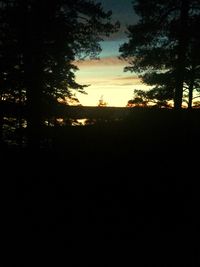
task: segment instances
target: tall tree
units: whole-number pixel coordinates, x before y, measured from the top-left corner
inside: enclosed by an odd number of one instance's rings
[[[25,93],[22,80],[24,75],[20,69],[20,55],[17,51],[17,37],[11,26],[12,12],[14,5],[14,1],[10,1],[0,0],[0,37],[1,35],[0,42],[0,85],[1,83],[0,90],[0,140],[2,136],[3,119],[5,114],[15,115],[17,118],[21,110],[16,109],[16,103],[21,103],[25,98]]]
[[[186,62],[186,71],[185,88],[187,100],[186,101],[188,105],[188,108],[191,109],[193,105],[193,100],[194,100],[200,97],[199,93],[200,91],[200,49],[199,51],[200,44],[200,34],[198,30],[197,30],[200,26],[200,14],[199,16],[200,11],[193,16],[193,17],[190,21],[189,27],[190,37],[189,47],[188,48]]]
[[[200,2],[196,0],[174,0],[168,1],[154,0],[150,1],[136,0],[134,3],[134,8],[140,19],[137,24],[128,27],[128,35],[129,41],[120,47],[121,56],[129,60],[130,65],[124,69],[127,71],[134,71],[138,73],[144,82],[150,85],[156,85],[157,89],[160,88],[167,90],[173,91],[174,106],[176,110],[182,108],[183,92],[185,83],[188,77],[187,75],[188,61],[190,57],[189,52],[191,45],[192,38],[195,42],[198,40],[193,38],[190,31],[193,20],[197,21],[200,13]]]
[[[15,54],[18,59],[17,67],[20,71],[23,77],[22,81],[26,94],[28,113],[28,127],[33,146],[35,146],[33,140],[37,140],[36,135],[44,119],[46,110],[51,102],[56,102],[59,97],[63,98],[66,96],[71,97],[71,93],[70,89],[76,89],[83,92],[84,86],[76,83],[75,78],[75,72],[77,68],[73,63],[78,57],[83,59],[87,56],[96,57],[101,50],[100,43],[106,35],[107,36],[118,30],[119,24],[111,22],[111,12],[104,12],[100,3],[96,3],[88,0],[56,0],[52,1],[44,0],[10,0],[8,5],[4,5],[4,11],[11,15],[7,17],[7,24],[14,37],[10,40],[15,50]]]

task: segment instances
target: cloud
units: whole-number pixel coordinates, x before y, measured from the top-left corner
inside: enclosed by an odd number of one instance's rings
[[[128,74],[122,71],[127,62],[123,60],[121,60],[116,57],[106,57],[99,60],[87,60],[76,63],[78,66],[80,71],[77,74],[77,81],[82,84],[88,84],[91,86],[99,87],[102,86],[107,87],[114,86],[118,87],[127,86],[131,86],[140,85],[141,81],[136,75],[132,74],[134,73]]]
[[[130,86],[141,85],[141,80],[137,77],[132,76],[128,77],[120,77],[116,78],[113,76],[111,76],[106,79],[103,77],[95,78],[91,77],[86,79],[87,83],[93,86],[98,87],[103,87],[101,86],[108,87],[115,87]]]
[[[104,57],[104,58],[92,60],[88,59],[83,61],[78,61],[74,62],[75,65],[82,69],[82,68],[95,67],[100,67],[105,66],[103,67],[110,66],[120,66],[125,67],[123,66],[127,65],[127,61],[123,60],[124,59],[120,59],[117,57]]]
[[[136,76],[132,75],[130,76],[122,77],[118,77],[113,79],[113,84],[115,80],[116,81],[117,81],[118,86],[120,84],[121,86],[125,86],[134,85],[141,84],[141,79]]]

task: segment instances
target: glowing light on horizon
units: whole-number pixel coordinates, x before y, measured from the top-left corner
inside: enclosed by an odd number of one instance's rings
[[[136,75],[122,71],[127,64],[127,62],[121,60],[116,57],[105,57],[99,60],[88,60],[80,62],[76,62],[79,70],[76,74],[78,83],[82,84],[91,85],[85,89],[87,94],[76,93],[76,95],[82,105],[87,106],[97,106],[102,95],[104,99],[108,104],[108,106],[114,106],[125,107],[128,101],[133,98],[133,93],[134,89],[143,89],[147,88],[140,80]]]

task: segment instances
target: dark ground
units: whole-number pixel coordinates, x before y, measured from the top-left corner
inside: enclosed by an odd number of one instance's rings
[[[13,147],[2,150],[1,180],[6,183],[6,190],[2,186],[3,194],[3,204],[6,236],[5,243],[12,251],[16,251],[16,262],[20,259],[23,266],[47,265],[50,263],[54,266],[151,266],[199,266],[199,152],[199,140],[200,128],[198,119],[176,119],[173,114],[173,119],[160,117],[154,118],[141,116],[140,120],[125,122],[118,124],[101,124],[94,126],[83,127],[61,128],[54,133],[54,142],[51,148],[44,148],[30,153],[26,148],[21,151]],[[41,253],[42,259],[37,258]],[[29,256],[26,261],[24,255]]]

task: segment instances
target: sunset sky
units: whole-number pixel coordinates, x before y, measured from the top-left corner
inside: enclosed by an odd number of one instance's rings
[[[135,15],[131,4],[132,0],[96,0],[96,2],[101,2],[105,11],[112,10],[113,14],[113,20],[120,20],[121,27],[119,32],[109,37],[109,39],[101,43],[102,47],[102,51],[100,55],[100,60],[87,60],[77,63],[79,70],[76,74],[78,82],[82,84],[90,84],[90,86],[86,88],[87,95],[85,95],[78,93],[76,95],[83,106],[97,106],[100,98],[103,98],[104,101],[108,103],[108,106],[126,106],[128,100],[133,97],[133,90],[136,89],[144,88],[144,86],[134,73],[126,72],[122,71],[127,64],[127,62],[118,59],[119,55],[119,47],[127,40],[125,33],[126,25],[135,23],[137,19],[136,15]]]

